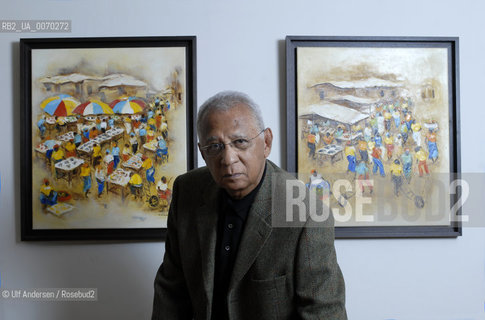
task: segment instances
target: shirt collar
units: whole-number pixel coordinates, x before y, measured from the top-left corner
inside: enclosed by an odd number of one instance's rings
[[[230,197],[228,193],[224,189],[223,196],[223,202],[233,211],[240,217],[245,220],[252,204],[257,194],[263,183],[265,177],[266,169],[266,162],[265,165],[262,177],[256,188],[252,190],[249,194],[244,197],[240,199],[234,199]]]

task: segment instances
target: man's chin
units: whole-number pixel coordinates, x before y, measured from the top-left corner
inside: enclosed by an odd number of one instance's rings
[[[250,192],[246,191],[248,190],[249,186],[248,184],[241,181],[226,181],[220,186],[226,190],[228,194],[235,198],[245,197],[244,196]]]

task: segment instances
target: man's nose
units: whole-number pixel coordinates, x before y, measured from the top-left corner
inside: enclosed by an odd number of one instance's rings
[[[228,166],[226,165],[230,165],[238,161],[239,156],[236,149],[230,144],[226,144],[223,149],[222,152],[221,157],[222,155],[221,162],[222,164]]]

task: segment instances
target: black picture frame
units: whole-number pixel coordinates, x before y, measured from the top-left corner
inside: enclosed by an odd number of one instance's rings
[[[158,196],[156,186],[161,176],[168,172],[166,184],[170,187],[176,175],[197,167],[196,132],[195,128],[196,108],[196,36],[169,36],[165,37],[110,37],[88,38],[48,38],[20,39],[21,109],[21,241],[60,240],[164,240],[167,228],[158,223],[159,209],[152,210],[152,206],[158,205],[163,212],[167,212],[170,196],[165,202]],[[45,159],[36,159],[35,145],[46,139],[45,135],[41,138],[40,128],[35,125],[45,110],[38,111],[39,96],[43,98],[67,93],[62,90],[72,93],[77,102],[91,101],[93,97],[102,97],[108,105],[112,96],[118,94],[128,107],[121,109],[119,116],[113,115],[115,126],[123,128],[119,141],[127,142],[133,136],[126,134],[128,130],[124,121],[134,121],[129,125],[140,146],[133,154],[144,155],[153,160],[154,173],[150,179],[158,178],[153,185],[147,182],[148,177],[142,167],[139,175],[143,181],[143,188],[134,189],[134,195],[130,194],[129,184],[119,185],[118,195],[107,191],[111,185],[113,191],[117,186],[114,182],[105,184],[101,197],[105,209],[118,200],[119,207],[131,208],[129,197],[135,197],[133,203],[140,203],[139,209],[135,206],[133,213],[145,210],[156,223],[152,228],[148,223],[140,227],[130,221],[117,224],[88,222],[88,226],[63,225],[70,215],[96,211],[87,206],[80,209],[75,205],[96,201],[96,182],[92,157],[83,160],[91,170],[92,184],[85,200],[79,192],[81,185],[86,186],[78,175],[80,168],[62,173],[70,177],[65,179],[72,192],[73,209],[64,215],[45,211],[53,206],[40,204],[39,195],[39,185],[33,185],[33,180],[39,182],[38,171],[46,176],[54,190],[63,188],[67,183],[63,180],[56,186],[61,170]],[[153,154],[141,144],[154,137],[154,142],[159,140],[159,135],[167,141],[169,155],[156,157],[157,146],[153,146]],[[156,120],[153,134],[148,132],[147,138],[141,138],[139,128],[144,127],[149,131],[154,122],[143,122],[150,118],[149,109],[154,112],[152,117]],[[63,132],[63,125],[70,125],[67,121],[58,126],[60,115],[51,129],[47,128],[47,133],[60,127],[61,131],[50,133],[53,137]],[[41,209],[35,214],[50,217],[38,225],[33,212],[41,205]],[[71,54],[62,55],[55,63],[46,56],[58,54],[65,50]],[[131,219],[145,221],[147,215],[132,215]],[[136,112],[139,106],[143,111],[138,118],[127,113]],[[63,222],[58,226],[51,222],[53,217]],[[56,204],[61,204],[60,193],[56,192]],[[39,84],[39,66],[42,71],[41,75],[45,81]],[[101,152],[115,145],[108,141],[108,146],[102,147]],[[86,117],[78,115],[77,122],[86,121]],[[159,200],[150,202],[152,192]],[[161,127],[164,122],[169,124],[168,131]],[[87,85],[87,80],[96,82],[92,87]],[[178,144],[177,149],[186,151],[174,151],[171,146]],[[80,151],[76,147],[77,155],[81,160]],[[43,65],[43,61],[49,61],[49,66]],[[133,176],[137,169],[126,175]],[[87,52],[97,52],[91,57]],[[110,164],[102,170],[110,170]],[[106,182],[111,178],[106,173]],[[151,74],[161,70],[157,76]],[[78,60],[70,60],[73,55]],[[127,173],[130,169],[123,167]]]
[[[300,175],[299,158],[303,150],[310,153],[311,149],[298,149],[305,143],[303,133],[298,130],[304,127],[304,119],[299,119],[299,110],[307,106],[303,102],[299,106],[299,95],[304,96],[303,92],[309,92],[311,84],[299,84],[302,91],[298,91],[299,80],[310,74],[316,79],[320,75],[322,82],[314,81],[312,89],[316,95],[319,84],[321,90],[318,97],[311,97],[312,101],[318,100],[317,105],[328,101],[349,108],[361,107],[363,100],[345,101],[348,97],[337,97],[345,94],[350,96],[367,97],[358,93],[356,87],[338,87],[335,83],[345,81],[349,82],[361,80],[364,74],[379,77],[378,68],[365,69],[372,64],[365,64],[365,58],[359,58],[361,70],[349,71],[346,67],[353,66],[354,52],[368,50],[367,56],[371,56],[380,49],[387,48],[397,51],[410,48],[416,50],[443,49],[445,53],[446,82],[444,86],[448,93],[443,99],[446,108],[441,111],[449,114],[446,120],[438,124],[447,129],[446,141],[448,152],[442,156],[448,159],[448,176],[451,180],[460,176],[461,168],[460,162],[459,95],[459,39],[455,37],[354,37],[332,36],[286,36],[286,83],[287,139],[286,162],[288,171]],[[440,225],[409,224],[395,225],[336,225],[335,230],[336,238],[409,238],[456,237],[463,233],[459,217],[461,211],[457,209],[456,216],[450,216],[449,223]],[[391,65],[386,76],[381,72],[383,78],[392,79],[393,63],[399,64],[399,59],[384,61]],[[345,48],[347,55],[326,61],[325,58],[345,51],[339,48]],[[459,194],[450,193],[450,208],[459,198]],[[434,88],[430,86],[431,92],[421,91],[422,97],[427,97],[428,92],[434,98]],[[350,123],[350,145],[356,144],[352,137],[352,123]],[[335,95],[331,98],[325,95],[330,90]],[[335,124],[326,117],[320,119]],[[314,120],[306,120],[311,127]],[[322,52],[325,56],[315,59]],[[334,65],[324,67],[325,63]],[[354,160],[359,158],[357,153]],[[385,179],[389,179],[389,172]],[[342,156],[342,161],[347,161]],[[331,161],[333,165],[333,155]]]

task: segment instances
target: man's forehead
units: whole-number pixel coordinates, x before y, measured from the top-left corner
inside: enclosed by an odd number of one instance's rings
[[[235,127],[223,130],[218,130],[218,128],[214,128],[208,130],[205,136],[205,141],[219,140],[228,139],[232,140],[240,138],[248,138],[252,133],[253,129],[247,126],[244,127],[240,126]]]
[[[230,119],[234,121],[241,119],[252,118],[254,119],[254,116],[250,107],[244,104],[240,103],[239,103],[227,109],[222,110],[218,109],[215,109],[210,112],[207,116],[208,119],[215,117],[223,117],[227,119]]]
[[[239,137],[246,136],[253,133],[253,131],[257,131],[258,128],[256,119],[247,106],[243,105],[239,105],[224,111],[215,111],[209,114],[205,122],[205,132],[206,140],[213,138],[219,138],[220,135],[224,135],[230,137]]]

